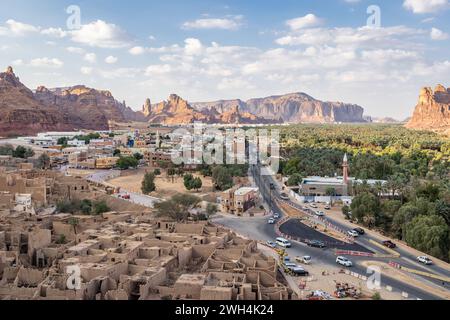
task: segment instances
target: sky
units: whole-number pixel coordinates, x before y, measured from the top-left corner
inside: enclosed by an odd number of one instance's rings
[[[304,92],[320,100],[359,104],[366,109],[366,115],[377,117],[392,117],[402,120],[411,115],[418,98],[420,88],[426,86],[434,87],[439,83],[450,88],[450,0],[194,0],[131,0],[127,1],[111,0],[0,0],[0,69],[10,65],[24,84],[33,89],[41,85],[51,88],[83,84],[97,89],[110,90],[117,100],[124,101],[135,110],[139,110],[147,97],[154,103],[167,99],[173,92],[188,100],[196,102],[239,98],[244,100],[294,92]]]

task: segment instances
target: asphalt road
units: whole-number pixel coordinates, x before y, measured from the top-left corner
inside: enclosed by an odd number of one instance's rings
[[[394,251],[398,252],[401,256],[400,258],[394,258],[384,259],[384,262],[395,262],[405,267],[438,275],[450,278],[450,272],[449,270],[436,265],[426,266],[417,262],[416,257],[409,252],[398,247]],[[274,198],[280,199],[280,193],[281,191],[277,181],[271,175],[267,174],[260,177],[256,176],[255,180],[259,185],[265,198],[268,198],[272,203]],[[356,244],[367,249],[363,251],[368,251],[377,252],[383,254],[389,254],[389,252],[381,249],[373,245],[370,241],[381,242],[378,238],[368,234],[358,238]],[[414,277],[425,283],[439,286],[448,290],[450,290],[450,283],[435,279],[419,275],[415,275]],[[334,219],[328,217],[324,220],[347,232],[352,229],[344,224]],[[289,201],[290,204],[300,209],[303,207],[293,201]],[[258,167],[254,167],[254,175],[258,175],[260,171]],[[298,231],[291,235],[298,236],[305,231],[297,230]],[[271,183],[275,186],[274,190],[270,190]]]
[[[266,223],[267,218],[260,220],[256,220],[252,223],[239,221],[236,223],[225,221],[230,228],[250,238],[264,241],[276,239],[275,227]],[[272,190],[270,186],[272,182],[276,186],[275,182],[270,174],[261,176],[259,168],[255,165],[251,169],[255,182],[260,189],[261,194],[273,212],[284,213],[276,204],[275,197],[279,197],[279,192],[276,187]],[[293,251],[292,255],[311,255],[317,261],[326,265],[335,265],[336,256],[332,247],[321,249],[310,248],[303,244],[298,243],[294,243],[293,248],[289,251]],[[401,292],[407,292],[412,297],[424,300],[434,300],[440,298],[419,288],[386,276],[382,276],[382,286],[390,286]],[[365,261],[379,261],[388,262],[396,259],[391,259],[387,260],[382,258],[350,257],[354,264],[352,270],[361,274],[366,274],[367,270],[361,263]],[[305,238],[305,232],[314,239],[321,240],[317,237],[327,236],[303,224],[301,228],[297,228],[293,236],[303,238]],[[432,286],[438,285],[448,289],[448,284],[443,285],[441,281],[429,279],[419,276],[412,276],[417,279]],[[413,268],[417,269],[417,265],[401,259],[401,264]],[[282,230],[287,231],[292,230],[292,228],[285,229],[282,225]],[[364,251],[371,251],[372,247],[364,249]],[[343,226],[339,226],[345,230],[350,228]],[[361,247],[365,247],[362,243]],[[422,269],[427,269],[423,266]]]

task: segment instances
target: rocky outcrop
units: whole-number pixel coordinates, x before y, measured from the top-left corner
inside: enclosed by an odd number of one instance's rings
[[[358,105],[335,102],[324,102],[317,100],[306,94],[302,93],[295,93],[279,96],[273,96],[265,98],[252,99],[245,102],[241,100],[224,100],[212,102],[193,103],[193,107],[199,110],[210,110],[214,109],[221,113],[229,111],[238,104],[240,112],[245,112],[270,122],[289,123],[336,123],[343,122],[347,123],[360,122],[367,122],[364,118],[364,109]]]
[[[450,88],[446,88],[439,84],[434,91],[430,87],[422,88],[420,93],[418,105],[416,107],[413,116],[407,124],[406,127],[414,129],[437,130],[448,130],[450,127]]]
[[[145,117],[133,111],[131,108],[127,107],[125,102],[119,103],[109,91],[97,90],[80,85],[72,87],[48,89],[44,87],[39,87],[35,93],[35,98],[42,103],[48,105],[52,106],[68,116],[72,124],[79,128],[97,130],[107,130],[109,121],[119,122],[140,121],[145,121]]]
[[[51,130],[72,130],[74,127],[67,115],[60,113],[57,108],[45,104],[35,99],[33,92],[20,82],[20,80],[14,73],[12,68],[8,67],[6,71],[0,74],[0,136],[8,136],[32,134],[42,131]]]
[[[190,106],[188,102],[177,95],[172,93],[167,101],[164,101],[152,106],[149,109],[148,122],[153,123],[163,124],[170,125],[175,125],[190,124],[196,122],[196,121],[208,123],[210,120],[209,116],[203,113],[197,111]]]

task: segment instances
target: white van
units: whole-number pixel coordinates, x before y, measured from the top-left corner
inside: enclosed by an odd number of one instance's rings
[[[289,248],[292,246],[291,242],[289,242],[289,241],[281,237],[276,239],[276,242],[280,247]]]

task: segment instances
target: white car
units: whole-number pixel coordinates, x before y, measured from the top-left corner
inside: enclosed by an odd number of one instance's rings
[[[301,257],[296,257],[295,260],[300,263],[308,265],[311,264],[312,258],[309,256],[305,256]]]
[[[316,211],[315,214],[316,216],[321,217],[325,216],[325,213],[321,211]]]
[[[274,219],[280,219],[281,215],[278,213],[274,213],[273,216]]]
[[[315,209],[319,207],[314,203],[310,205],[310,207]]]
[[[271,218],[269,219],[268,220],[268,224],[275,224],[275,219]]]
[[[276,243],[281,247],[286,248],[291,248],[292,246],[291,242],[286,239],[280,237],[276,239]]]
[[[418,258],[417,256],[417,261],[426,265],[431,265],[433,264],[432,260],[425,256],[419,256]]]
[[[340,256],[338,258],[337,256],[336,262],[337,264],[347,267],[352,267],[353,265],[353,263],[348,259],[344,257]]]
[[[353,237],[358,237],[359,235],[360,234],[356,231],[354,230],[350,230],[346,233],[350,236]]]

